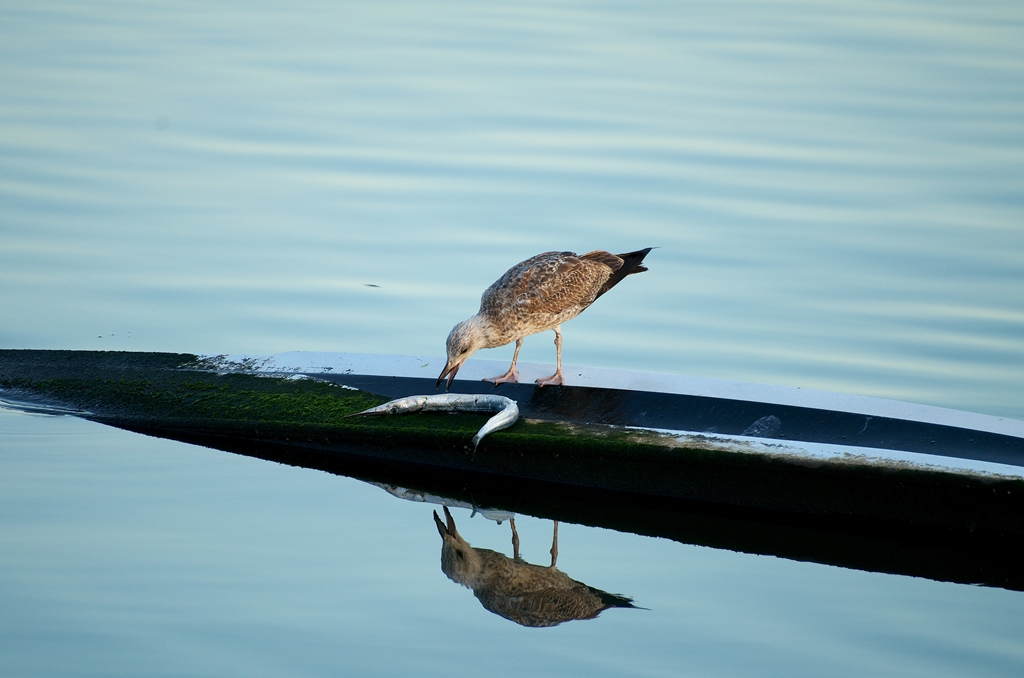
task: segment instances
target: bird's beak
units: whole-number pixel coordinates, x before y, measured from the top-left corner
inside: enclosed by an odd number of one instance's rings
[[[447,529],[445,525],[441,520],[436,511],[434,511],[433,516],[434,520],[440,535],[442,539],[448,534]]]
[[[447,524],[441,520],[436,511],[433,512],[434,520],[439,533],[442,539],[449,536],[459,541],[463,541],[457,531],[454,520],[447,506],[443,506]]]
[[[458,534],[454,520],[447,506],[443,506],[444,511],[447,523],[446,529],[449,534],[459,541],[462,541],[462,537]]]
[[[436,383],[435,388],[439,387],[446,376],[448,377],[446,386],[445,387],[446,392],[449,391],[456,374],[461,366],[461,363],[456,363],[454,364],[449,360],[440,375]]]

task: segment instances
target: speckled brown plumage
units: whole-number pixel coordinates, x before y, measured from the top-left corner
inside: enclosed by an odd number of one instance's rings
[[[484,291],[478,313],[454,327],[447,340],[448,361],[437,382],[438,387],[447,375],[449,389],[456,372],[470,355],[478,349],[498,347],[516,341],[516,348],[509,371],[504,375],[488,379],[496,384],[519,381],[515,365],[524,336],[554,329],[557,352],[557,370],[553,376],[537,380],[540,385],[561,384],[561,324],[577,316],[598,298],[628,275],[645,271],[642,261],[652,248],[646,249],[618,255],[599,250],[580,255],[570,252],[548,252],[537,255],[514,266]]]
[[[547,567],[527,563],[518,556],[518,540],[514,520],[512,521],[514,557],[510,558],[492,550],[472,547],[458,534],[451,513],[444,507],[446,523],[434,512],[435,523],[443,540],[441,558],[442,571],[453,581],[471,589],[485,609],[524,626],[533,627],[547,627],[573,620],[592,619],[610,607],[633,607],[631,599],[602,591],[572,579],[554,566],[557,556],[557,522],[553,541],[551,566]]]

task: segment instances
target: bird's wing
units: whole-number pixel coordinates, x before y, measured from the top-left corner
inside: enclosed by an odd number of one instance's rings
[[[582,257],[569,252],[564,252],[538,260],[523,271],[516,281],[514,296],[516,308],[533,313],[545,313],[556,314],[577,306],[587,306],[593,301],[601,287],[611,274],[611,268],[605,263],[586,256]]]
[[[534,268],[537,264],[562,255],[571,255],[571,252],[544,252],[519,263],[507,271],[484,291],[481,297],[481,310],[491,307],[509,306],[514,303],[515,299],[529,283]]]
[[[619,256],[610,253],[606,251],[596,250],[583,255],[579,258],[606,264],[612,272],[617,271],[623,264],[623,259]]]
[[[566,621],[580,619],[590,619],[596,616],[606,607],[584,587],[569,589],[550,587],[533,590],[478,596],[485,608],[505,618],[527,627],[541,627],[557,625]]]

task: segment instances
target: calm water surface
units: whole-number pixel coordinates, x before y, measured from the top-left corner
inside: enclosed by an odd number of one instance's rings
[[[0,541],[0,665],[5,675],[198,675],[283,676],[306,675],[645,675],[1014,676],[1024,665],[1024,594],[761,557],[564,524],[560,528],[558,568],[591,586],[630,596],[647,609],[609,609],[595,620],[570,622],[548,629],[524,628],[484,610],[470,591],[447,580],[440,568],[441,542],[428,505],[401,500],[359,481],[142,436],[67,417],[48,419],[0,409]],[[455,508],[460,533],[475,546],[511,554],[510,528]],[[547,565],[552,522],[517,517],[524,559]]]
[[[0,5],[0,347],[267,353],[312,350],[439,355],[450,326],[475,312],[480,292],[512,263],[547,249],[627,251],[654,244],[649,273],[632,278],[564,329],[566,362],[825,388],[1024,419],[1024,7],[1019,2],[543,3],[491,6],[474,3],[7,2]],[[1022,595],[757,557],[567,525],[561,527],[559,568],[592,586],[631,596],[649,610],[615,610],[548,630],[524,629],[489,613],[439,571],[440,542],[429,509],[355,481],[106,429],[86,422],[0,411],[0,670],[6,675],[247,675],[536,673],[744,675],[1020,675],[1024,668]],[[510,553],[508,526],[459,512],[460,529],[472,544]],[[552,525],[520,516],[524,556],[544,563]],[[551,339],[527,340],[522,360],[553,362]],[[511,357],[510,346],[481,357]]]

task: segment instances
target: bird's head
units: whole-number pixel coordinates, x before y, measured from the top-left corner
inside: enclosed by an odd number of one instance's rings
[[[438,388],[447,376],[446,392],[449,390],[456,374],[464,362],[479,349],[487,346],[487,338],[479,316],[474,316],[466,320],[456,324],[448,336],[446,344],[447,352],[447,362],[436,383]]]
[[[441,568],[443,573],[455,582],[471,588],[477,581],[482,570],[480,555],[458,534],[453,518],[448,508],[443,506],[446,522],[441,520],[436,511],[433,512],[434,520],[442,539],[441,562]]]

